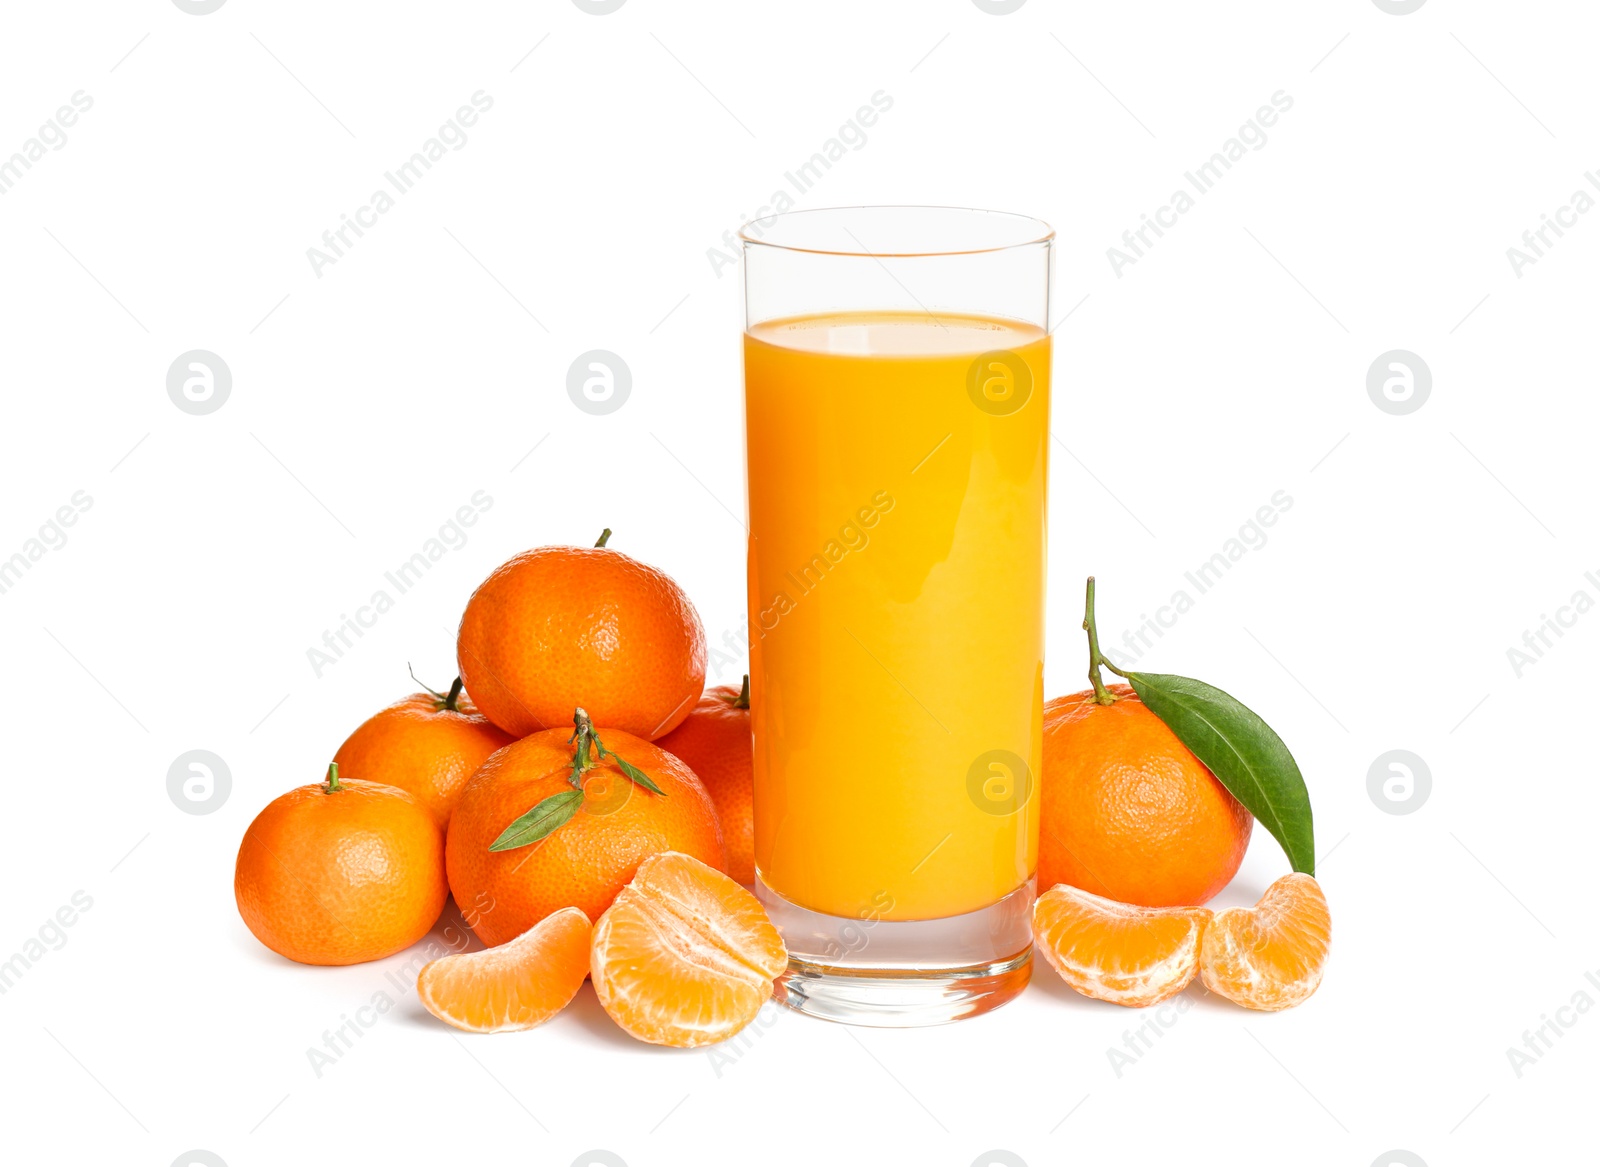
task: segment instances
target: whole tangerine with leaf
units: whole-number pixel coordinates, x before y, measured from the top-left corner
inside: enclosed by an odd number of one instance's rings
[[[462,616],[457,643],[458,669],[483,714],[516,738],[567,725],[575,706],[584,706],[598,724],[650,741],[682,723],[704,691],[707,643],[700,618],[683,590],[667,574],[606,545],[612,532],[607,528],[593,547],[551,546],[524,552],[498,567],[473,593]]]
[[[449,825],[445,853],[449,883],[458,904],[473,905],[469,922],[480,939],[491,947],[511,941],[560,908],[575,907],[597,921],[647,857],[665,851],[681,851],[721,871],[727,866],[720,827],[712,800],[694,774],[681,760],[643,739],[618,729],[598,728],[581,706],[571,716],[572,730],[554,729],[532,734],[492,755],[465,786]]]
[[[1094,610],[1095,580],[1087,582],[1084,627],[1088,635],[1091,689],[1048,701],[1045,711],[1038,888],[1042,893],[1060,882],[1121,903],[1156,908],[1197,906],[1210,900],[1231,880],[1242,863],[1256,818],[1275,836],[1298,872],[1311,873],[1313,858],[1311,808],[1302,775],[1283,741],[1261,718],[1222,690],[1188,677],[1119,670],[1100,653]],[[1126,677],[1128,684],[1105,685],[1101,666]]]
[[[727,874],[743,885],[755,883],[753,800],[753,748],[750,708],[750,678],[746,674],[741,687],[719,686],[708,689],[686,719],[675,729],[656,741],[657,745],[686,762],[710,794],[721,822],[728,859]]]
[[[437,922],[447,896],[443,837],[431,812],[414,796],[398,788],[362,780],[341,780],[337,763],[329,765],[326,782],[299,787],[279,797],[260,812],[247,829],[237,855],[234,885],[238,910],[249,930],[268,948],[296,962],[318,965],[345,965],[380,959],[411,946]]]
[[[367,719],[347,738],[333,757],[346,778],[374,781],[410,792],[432,812],[442,834],[462,788],[489,755],[516,739],[481,715],[463,689],[463,680],[458,676],[446,694],[427,689],[396,702]]]

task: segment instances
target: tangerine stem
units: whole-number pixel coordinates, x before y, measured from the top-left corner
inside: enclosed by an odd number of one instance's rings
[[[459,712],[458,705],[458,700],[464,686],[463,678],[458,675],[454,680],[447,696],[443,698],[442,709],[453,712]]]
[[[594,728],[590,716],[580,707],[575,710],[574,720],[575,730],[570,741],[577,742],[569,780],[574,787],[582,789],[582,773],[609,758],[631,782],[644,788],[655,794],[665,797],[665,792],[644,772],[607,748]],[[589,759],[589,742],[594,744],[595,761]]]
[[[576,744],[568,781],[573,786],[582,789],[582,775],[596,764],[591,755],[591,742],[596,746],[600,758],[604,758],[604,747],[600,744],[589,715],[583,708],[577,707],[574,716],[574,733],[569,741]]]
[[[445,700],[445,695],[433,690],[417,678],[413,669],[408,661],[408,672],[414,682],[423,688],[423,690],[439,700]]]
[[[741,690],[739,694],[733,702],[733,707],[741,709],[746,709],[750,708],[750,678],[749,674],[744,674]]]
[[[323,789],[323,793],[331,794],[342,789],[338,774],[338,766],[337,762],[331,762],[328,768],[326,780]]]
[[[608,527],[603,529],[602,533],[594,546],[597,548],[605,548],[609,539],[612,534],[612,530]]]
[[[1102,655],[1099,647],[1094,605],[1095,601],[1095,579],[1092,575],[1087,578],[1086,589],[1085,611],[1082,627],[1088,633],[1089,655],[1088,676],[1094,691],[1096,703],[1103,705],[1112,705],[1117,699],[1105,686],[1100,671],[1102,665],[1117,671]]]

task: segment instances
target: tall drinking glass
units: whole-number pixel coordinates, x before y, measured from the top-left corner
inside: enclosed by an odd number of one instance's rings
[[[748,549],[757,889],[792,954],[777,995],[793,1008],[839,1021],[885,1026],[933,1024],[982,1013],[1013,997],[1029,980],[1042,737],[1042,660],[1051,349],[1048,327],[1053,230],[1023,215],[946,208],[873,207],[793,212],[750,223],[742,231],[746,286],[745,375],[749,536]]]

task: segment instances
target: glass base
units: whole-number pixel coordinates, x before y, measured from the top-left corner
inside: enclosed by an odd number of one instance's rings
[[[892,921],[831,916],[800,907],[769,888],[757,874],[756,894],[782,935],[790,956],[788,970],[775,982],[775,1000],[800,1012],[838,1022],[873,1027],[913,1027],[941,1024],[983,1014],[1013,999],[1027,984],[1031,976],[1033,880],[988,907],[958,916],[916,921]]]

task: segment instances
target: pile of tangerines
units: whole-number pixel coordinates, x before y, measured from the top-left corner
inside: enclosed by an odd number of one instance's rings
[[[338,749],[324,779],[273,800],[249,825],[237,857],[234,892],[243,921],[267,948],[302,964],[344,965],[381,959],[413,945],[433,928],[450,896],[486,949],[436,959],[419,973],[419,1000],[442,1021],[476,1033],[528,1029],[556,1015],[590,978],[602,1007],[627,1032],[643,1041],[689,1047],[727,1039],[755,1018],[788,963],[782,940],[749,887],[755,882],[749,686],[705,689],[706,643],[700,618],[680,587],[662,572],[607,546],[609,529],[594,547],[544,547],[511,558],[474,591],[460,621],[455,684],[409,696],[370,717]],[[1273,885],[1255,908],[1208,912],[1201,906],[1237,872],[1251,833],[1250,815],[1125,685],[1107,705],[1077,694],[1048,703],[1040,792],[1041,842],[1035,929],[1039,949],[1075,990],[1124,1005],[1147,1006],[1179,992],[1199,973],[1209,988],[1253,1009],[1279,1009],[1302,1001],[1318,986],[1330,936],[1326,903],[1312,877],[1294,874]]]

